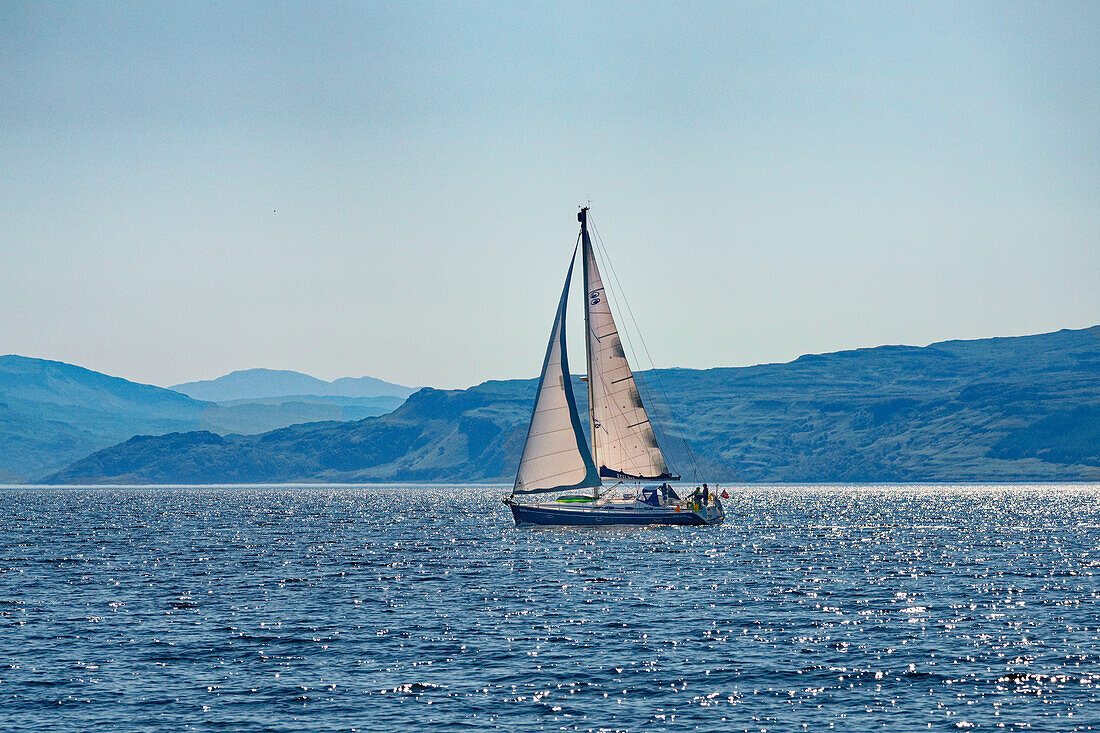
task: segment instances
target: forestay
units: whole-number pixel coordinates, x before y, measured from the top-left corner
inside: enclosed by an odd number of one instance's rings
[[[570,378],[565,342],[565,326],[568,295],[576,253],[575,249],[567,275],[555,318],[538,386],[535,404],[514,487],[513,494],[527,494],[596,487],[601,483],[581,428]]]

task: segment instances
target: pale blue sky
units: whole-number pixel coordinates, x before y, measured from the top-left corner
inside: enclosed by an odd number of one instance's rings
[[[587,200],[657,366],[746,365],[853,347],[1031,333],[1100,324],[1100,3],[582,3],[555,5],[504,3],[1,3],[0,10],[0,351],[66,361],[135,380],[165,385],[257,366],[300,370],[324,378],[370,375],[407,384],[465,386],[491,378],[536,377],[576,230],[575,206]]]

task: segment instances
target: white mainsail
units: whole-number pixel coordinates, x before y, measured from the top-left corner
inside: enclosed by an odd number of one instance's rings
[[[587,230],[587,208],[577,216],[582,225],[582,246],[586,292],[586,309],[589,401],[594,453],[599,464],[599,475],[610,478],[641,479],[672,478],[644,406],[615,324]]]
[[[598,487],[601,482],[582,431],[571,383],[565,343],[565,325],[568,294],[576,254],[575,250],[567,275],[555,318],[543,365],[530,424],[512,494],[527,494]]]

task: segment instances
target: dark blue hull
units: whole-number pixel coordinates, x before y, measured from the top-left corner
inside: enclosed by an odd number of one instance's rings
[[[506,501],[512,512],[517,526],[528,525],[557,526],[659,525],[699,526],[716,525],[724,520],[724,512],[720,505],[708,507],[706,513],[687,510],[675,511],[672,507],[646,508],[591,506],[584,507],[531,504],[527,505]]]

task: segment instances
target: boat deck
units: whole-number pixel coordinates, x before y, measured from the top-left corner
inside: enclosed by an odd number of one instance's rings
[[[724,511],[720,502],[709,504],[695,511],[686,506],[653,506],[637,500],[602,500],[591,504],[568,503],[523,504],[514,502],[506,502],[511,509],[517,526],[528,525],[594,526],[611,525],[673,525],[696,526],[716,525],[724,521]]]

